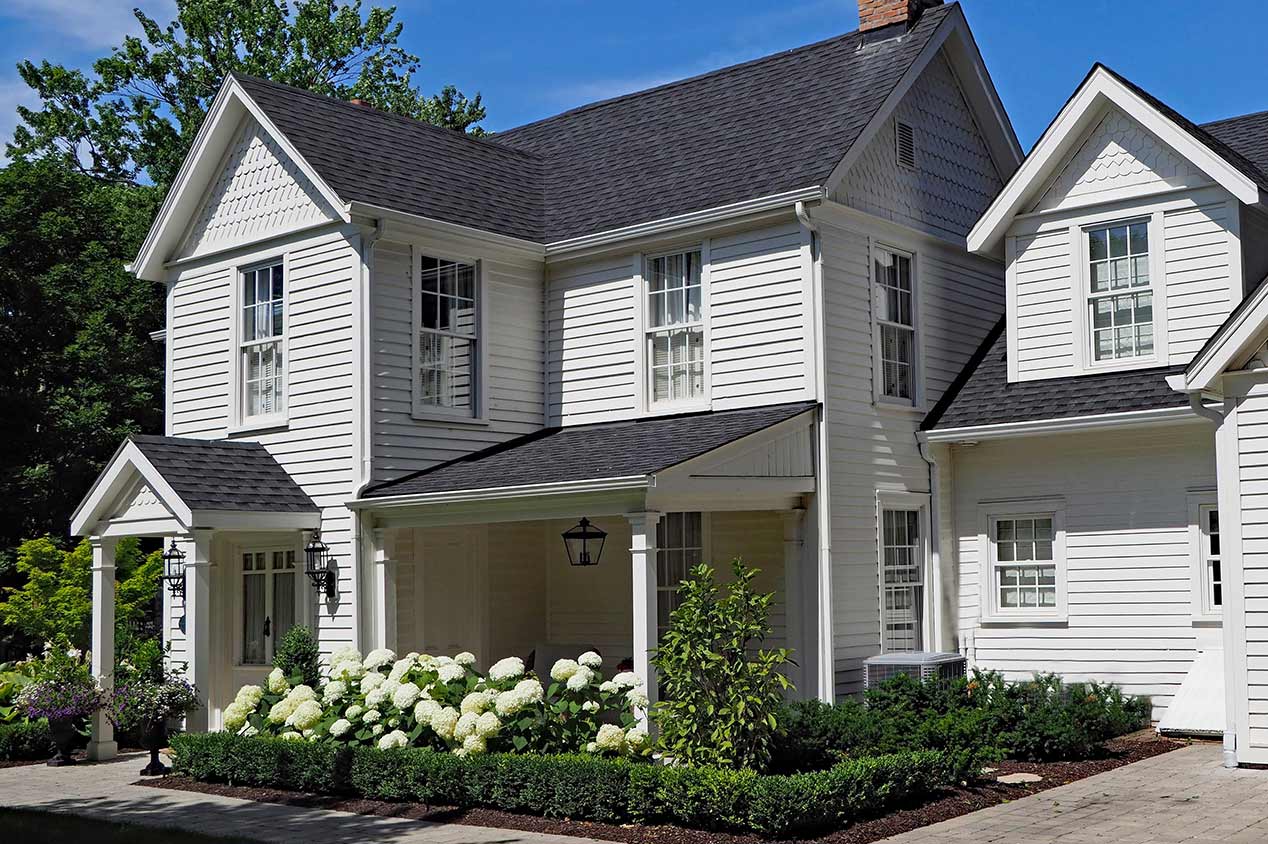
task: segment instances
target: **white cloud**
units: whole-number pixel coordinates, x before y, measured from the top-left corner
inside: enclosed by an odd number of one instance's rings
[[[175,16],[175,0],[72,0],[8,0],[0,9],[0,18],[20,22],[36,33],[54,35],[73,42],[66,47],[105,49],[118,45],[126,34],[139,34],[140,28],[131,10],[137,6],[163,24]],[[52,61],[59,60],[54,56],[46,56]]]

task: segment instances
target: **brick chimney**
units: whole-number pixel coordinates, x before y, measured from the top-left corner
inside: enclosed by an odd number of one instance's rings
[[[371,104],[367,101],[363,99],[359,98],[353,98],[349,100],[350,104],[361,107],[370,107]]]
[[[860,24],[859,31],[864,32],[904,22],[909,29],[914,24],[925,9],[942,4],[943,0],[858,0]]]

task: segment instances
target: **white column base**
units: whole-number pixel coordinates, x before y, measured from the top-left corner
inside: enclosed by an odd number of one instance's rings
[[[87,746],[86,754],[88,759],[94,761],[106,761],[115,758],[118,754],[118,746],[116,742],[112,740],[90,740]]]

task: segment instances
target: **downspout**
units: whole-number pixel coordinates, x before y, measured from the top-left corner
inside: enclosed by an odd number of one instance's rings
[[[384,233],[384,220],[376,217],[373,232],[360,236],[359,259],[360,266],[356,295],[357,322],[355,336],[353,379],[357,417],[355,444],[356,462],[354,499],[360,499],[371,478],[371,400],[372,386],[370,374],[371,365],[373,316],[370,292],[374,246]],[[360,652],[369,636],[374,608],[380,601],[371,595],[372,602],[367,602],[362,583],[373,582],[365,546],[365,526],[372,518],[370,511],[359,510],[352,512],[351,541],[354,559],[351,568],[353,592],[358,621],[353,630],[353,646]]]
[[[830,456],[826,402],[826,301],[822,268],[821,243],[818,230],[803,201],[796,201],[794,208],[795,216],[810,235],[811,265],[814,317],[814,356],[815,386],[819,401],[816,422],[816,484],[815,505],[817,549],[817,615],[815,637],[817,647],[815,692],[818,699],[831,703],[835,697],[834,645],[832,583]]]

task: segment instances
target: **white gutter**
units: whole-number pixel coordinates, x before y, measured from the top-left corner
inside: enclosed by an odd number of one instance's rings
[[[370,498],[358,498],[348,502],[344,505],[352,510],[375,510],[458,503],[491,502],[518,498],[643,489],[655,486],[655,475],[635,475],[610,478],[486,488]]]
[[[541,260],[547,247],[540,243],[512,236],[420,215],[353,200],[345,206],[348,213],[363,216],[375,217],[380,220],[387,219],[434,228],[455,237],[468,239],[498,247],[523,251]]]
[[[917,434],[919,442],[960,442],[1057,433],[1095,429],[1122,428],[1161,423],[1192,422],[1199,419],[1190,407],[1167,408],[1086,416],[942,429],[921,432]]]

